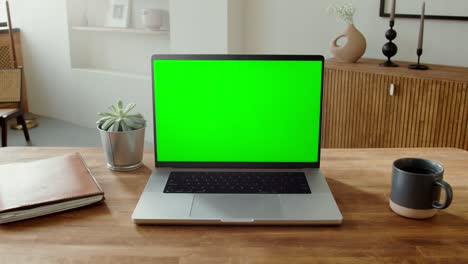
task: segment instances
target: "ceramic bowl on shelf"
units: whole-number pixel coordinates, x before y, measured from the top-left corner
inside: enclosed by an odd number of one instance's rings
[[[151,30],[160,30],[163,24],[163,10],[159,9],[142,9],[142,24],[144,28]]]

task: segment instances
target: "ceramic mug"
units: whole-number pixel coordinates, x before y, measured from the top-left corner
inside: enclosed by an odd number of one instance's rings
[[[447,182],[443,180],[444,169],[442,165],[434,161],[416,158],[404,158],[394,161],[393,166],[392,183],[390,201],[390,206],[393,211],[398,214],[409,218],[420,219],[429,218],[435,215],[438,210],[447,209],[450,205],[452,200],[453,194],[452,188]],[[445,200],[440,203],[440,196],[441,190],[445,190]]]

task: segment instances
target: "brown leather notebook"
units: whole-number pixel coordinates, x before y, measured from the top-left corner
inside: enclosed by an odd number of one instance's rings
[[[4,165],[0,165],[0,224],[26,219],[77,208],[104,200],[104,193],[85,164],[79,152],[58,157],[25,163],[17,163]]]

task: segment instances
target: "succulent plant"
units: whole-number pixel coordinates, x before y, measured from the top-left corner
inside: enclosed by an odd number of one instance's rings
[[[146,122],[144,118],[140,113],[133,114],[129,113],[135,108],[136,104],[132,103],[125,106],[121,99],[117,104],[113,105],[109,108],[110,112],[99,112],[98,115],[102,116],[97,122],[98,127],[104,131],[113,132],[120,132],[136,130],[140,129],[146,126]]]

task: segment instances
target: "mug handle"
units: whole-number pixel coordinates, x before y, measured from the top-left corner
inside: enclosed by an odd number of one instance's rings
[[[449,207],[452,201],[453,196],[453,192],[451,187],[448,183],[441,179],[434,182],[434,183],[440,187],[445,190],[446,196],[445,202],[442,204],[441,204],[437,201],[433,201],[432,206],[437,209],[441,209],[439,210],[445,209]]]

